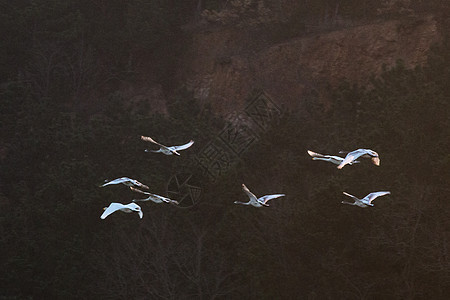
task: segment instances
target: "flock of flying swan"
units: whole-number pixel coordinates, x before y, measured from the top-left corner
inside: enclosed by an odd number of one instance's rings
[[[178,202],[169,198],[152,193],[144,190],[149,190],[148,186],[134,179],[126,177],[122,177],[110,181],[106,181],[101,187],[118,184],[123,184],[128,187],[133,191],[146,195],[148,198],[138,199],[133,199],[131,203],[125,204],[112,202],[109,206],[104,208],[104,211],[100,218],[104,219],[114,212],[119,211],[127,213],[137,212],[140,218],[143,218],[143,213],[141,207],[134,202],[142,202],[151,201],[155,203],[166,203],[176,205],[180,204]],[[380,166],[380,160],[377,152],[369,149],[359,149],[349,152],[342,151],[339,153],[347,153],[345,157],[330,155],[324,155],[308,150],[307,152],[312,158],[312,160],[320,160],[330,162],[336,165],[338,169],[342,169],[346,165],[352,165],[360,162],[357,158],[370,158],[375,165]],[[242,183],[242,189],[249,198],[248,202],[235,201],[234,204],[248,205],[259,208],[264,206],[269,208],[268,201],[285,196],[285,194],[278,194],[266,195],[258,198]],[[151,150],[145,149],[145,152],[149,152],[162,153],[166,155],[180,155],[178,151],[187,149],[194,144],[193,139],[184,145],[176,146],[166,146],[157,142],[150,137],[141,136],[141,140],[150,142],[159,146],[160,150]],[[343,191],[343,194],[352,198],[355,202],[350,202],[342,201],[343,204],[353,205],[365,208],[373,205],[372,201],[378,197],[390,194],[389,190],[370,193],[361,199]]]
[[[147,195],[147,198],[139,199],[133,199],[131,203],[127,204],[115,203],[111,203],[108,207],[104,207],[104,211],[100,218],[104,219],[111,214],[117,211],[121,211],[127,213],[137,212],[142,219],[143,213],[141,207],[134,202],[142,202],[151,201],[155,203],[167,203],[176,205],[180,204],[178,202],[169,198],[141,190],[144,189],[149,190],[148,186],[134,179],[126,177],[121,177],[107,182],[99,187],[103,187],[108,185],[123,184],[129,187],[133,191]],[[181,146],[166,146],[159,143],[152,139],[151,137],[141,136],[141,140],[150,142],[159,146],[160,150],[151,150],[145,149],[145,152],[149,152],[162,153],[166,155],[181,155],[176,151],[184,150],[192,146],[194,142],[193,140]]]
[[[358,149],[350,152],[344,151],[340,151],[339,153],[343,154],[347,153],[345,157],[336,156],[330,155],[324,155],[308,150],[308,154],[312,157],[312,160],[321,160],[330,162],[337,165],[337,169],[342,169],[346,164],[351,165],[355,163],[360,163],[355,159],[362,158],[370,158],[375,165],[378,166],[380,165],[380,161],[378,153],[372,150],[368,149]],[[352,198],[355,201],[353,202],[342,201],[341,203],[345,204],[358,206],[364,208],[371,206],[375,206],[371,202],[378,197],[390,194],[390,191],[380,191],[378,192],[373,192],[368,194],[364,198],[360,199],[348,193],[343,192],[343,194]]]

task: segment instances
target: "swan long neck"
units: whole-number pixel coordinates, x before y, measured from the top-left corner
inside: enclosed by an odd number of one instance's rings
[[[250,205],[250,202],[247,202],[235,201],[235,204]]]

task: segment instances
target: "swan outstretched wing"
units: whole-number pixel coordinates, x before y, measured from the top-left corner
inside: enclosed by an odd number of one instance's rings
[[[252,201],[257,201],[257,197],[251,192],[250,191],[245,185],[246,184],[242,184],[242,188],[243,190],[247,195],[250,199]]]
[[[105,209],[103,213],[100,218],[103,219],[104,219],[111,214],[124,207],[123,206],[123,205],[119,203],[112,203],[107,207],[103,209]]]
[[[123,177],[119,178],[109,181],[99,187],[103,187],[107,185],[118,184],[130,181],[130,178],[126,177]]]
[[[136,188],[132,187],[130,187],[131,190],[137,192],[148,195],[151,193],[147,192],[146,192]]]
[[[183,145],[178,146],[174,146],[168,147],[172,150],[177,151],[186,149],[190,147],[195,143],[193,142],[195,141],[191,140],[189,142]]]
[[[382,191],[378,192],[374,192],[367,195],[363,200],[367,201],[369,204],[378,197],[386,195],[391,193],[388,191]]]
[[[141,136],[141,140],[153,143],[160,146],[165,147],[167,147],[157,142],[150,137],[145,136]]]
[[[348,193],[344,192],[343,193],[343,194],[350,197],[355,200],[359,201],[360,199]]]
[[[141,140],[153,143],[159,146],[164,149],[166,149],[170,151],[174,151],[172,150],[168,147],[164,145],[159,143],[160,142],[157,142],[150,137],[145,136],[141,136]],[[155,151],[150,151],[153,152]],[[162,151],[157,151],[160,152]]]
[[[350,163],[355,160],[355,159],[360,156],[358,156],[354,155],[350,153],[344,158],[344,160],[336,167],[339,169],[341,169],[346,165]]]
[[[263,204],[265,204],[270,200],[281,197],[285,196],[285,194],[274,194],[272,195],[266,195],[259,198],[258,201],[259,202]]]
[[[342,169],[345,165],[350,163],[352,162],[361,156],[367,153],[366,152],[364,149],[359,149],[348,153],[344,159],[337,167],[338,169]]]
[[[142,219],[143,217],[143,213],[141,207],[135,203],[128,203],[130,204],[123,205],[124,211],[129,213],[132,212],[138,212],[140,218]]]
[[[248,197],[252,198],[256,198],[256,196],[247,188],[245,184],[242,184],[242,188],[244,192],[248,195]]]
[[[310,156],[314,158],[315,157],[323,158],[327,156],[311,151],[312,150],[307,150],[307,152]]]
[[[125,207],[132,210],[133,211],[137,211],[139,215],[139,216],[142,220],[143,216],[143,213],[141,207],[135,203],[130,203],[126,205],[123,206]]]

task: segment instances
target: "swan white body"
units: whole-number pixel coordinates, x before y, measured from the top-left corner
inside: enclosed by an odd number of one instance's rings
[[[344,159],[343,157],[328,155],[324,155],[308,150],[308,154],[312,157],[312,160],[320,160],[330,162],[337,165],[340,165]],[[350,162],[347,164],[359,163],[359,161],[355,161],[357,160]]]
[[[131,187],[131,190],[147,195],[148,195],[148,197],[144,199],[134,199],[131,201],[135,202],[152,201],[156,203],[164,203],[162,202],[174,204],[178,205],[179,203],[176,201],[169,198],[154,194],[148,192],[142,191],[136,188]]]
[[[137,212],[138,213],[140,218],[142,219],[143,217],[143,213],[140,206],[134,203],[130,203],[125,205],[120,203],[111,203],[109,206],[104,208],[104,211],[100,218],[104,219],[110,215],[111,214],[117,211],[121,211],[127,213]]]
[[[367,158],[371,158],[373,163],[378,166],[380,165],[380,161],[378,153],[372,150],[368,149],[358,149],[356,150],[348,153],[344,159],[337,167],[338,169],[342,169],[344,166],[353,162],[358,158],[361,157]]]
[[[145,152],[149,152],[162,153],[166,155],[171,155],[175,154],[176,155],[180,155],[177,151],[183,150],[188,148],[191,147],[194,142],[195,141],[191,140],[187,143],[183,145],[177,146],[166,146],[159,143],[152,139],[152,138],[144,136],[140,136],[142,140],[150,142],[160,146],[160,150],[151,150],[145,149]]]
[[[121,183],[131,188],[132,187],[139,187],[149,189],[149,187],[145,185],[134,179],[131,179],[127,177],[122,177],[108,182],[100,186],[101,187],[114,184],[121,184]]]
[[[251,205],[255,207],[270,206],[266,203],[270,200],[284,196],[286,194],[282,194],[266,195],[259,198],[258,198],[252,193],[250,191],[245,185],[246,184],[242,184],[242,188],[249,198],[249,202],[244,202],[236,201],[233,203],[238,204],[247,205]]]
[[[354,201],[353,203],[351,202],[342,201],[343,204],[355,205],[361,207],[365,208],[369,206],[373,206],[372,201],[378,197],[390,194],[390,192],[388,191],[381,191],[379,192],[374,192],[367,195],[364,198],[360,199],[352,195],[345,192],[342,193],[345,195],[351,197]]]

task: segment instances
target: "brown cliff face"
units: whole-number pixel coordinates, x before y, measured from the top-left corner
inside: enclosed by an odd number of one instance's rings
[[[196,98],[202,103],[210,102],[215,111],[226,114],[243,106],[252,89],[263,89],[278,103],[294,109],[301,105],[301,97],[306,89],[324,90],[327,83],[333,86],[344,79],[363,84],[374,74],[379,74],[383,65],[392,66],[398,59],[402,59],[409,68],[425,63],[430,46],[440,39],[437,23],[431,15],[398,20],[392,20],[323,33],[316,33],[292,39],[281,43],[264,46],[257,42],[259,37],[241,28],[225,28],[208,32],[200,32],[194,33],[192,46],[186,57],[181,76],[189,88],[193,90]]]

